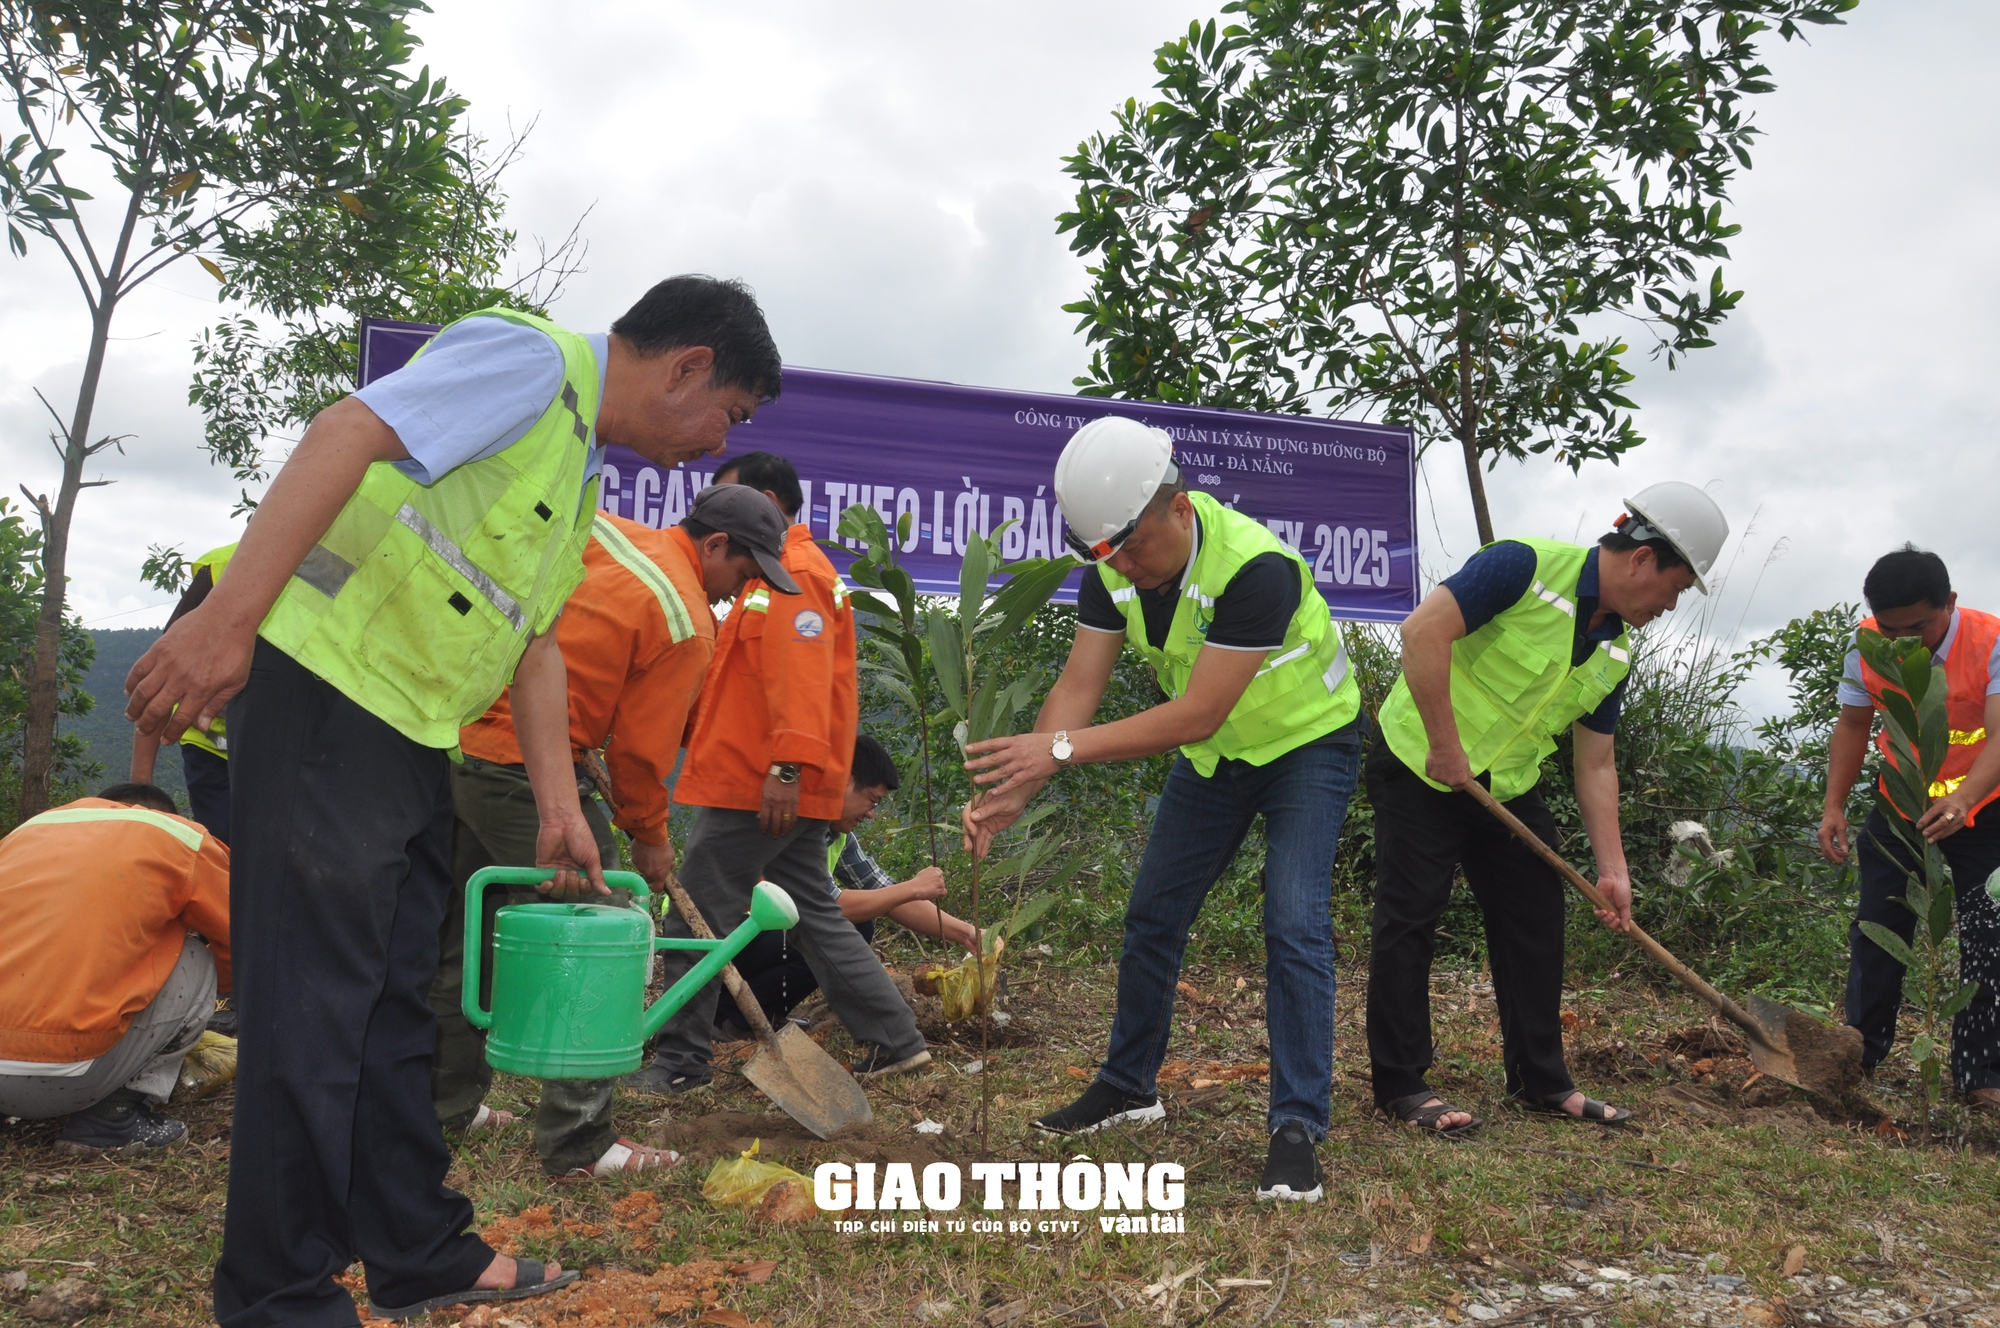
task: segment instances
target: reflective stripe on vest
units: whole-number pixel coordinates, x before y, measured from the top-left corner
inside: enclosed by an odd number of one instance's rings
[[[594,518],[592,535],[611,557],[641,581],[657,599],[668,626],[670,638],[675,643],[683,642],[694,634],[694,626],[679,592],[665,572],[647,556],[607,517],[600,512]]]
[[[179,744],[205,750],[222,759],[228,759],[228,746],[224,717],[218,714],[212,721],[207,733],[190,725],[183,733]],[[191,575],[198,575],[205,567],[210,573],[212,586],[218,584],[237,547],[234,542],[211,550],[201,555],[189,565]]]
[[[1937,778],[1929,786],[1929,797],[1936,799],[1956,790],[1969,772],[1987,738],[1984,719],[1991,655],[1996,639],[2000,639],[2000,617],[1963,607],[1957,609],[1958,625],[1949,653],[1943,663],[1947,686],[1946,702],[1949,748]],[[1864,659],[1861,665],[1863,684],[1879,712],[1882,708],[1878,698],[1885,684]],[[1966,824],[1972,826],[1978,813],[2000,796],[1998,788],[1968,812]],[[1893,762],[1886,723],[1876,737],[1884,759]],[[1880,630],[1872,616],[1859,624],[1862,629]],[[1886,780],[1879,785],[1885,799],[1889,797]]]
[[[1538,782],[1542,760],[1555,751],[1555,735],[1595,710],[1630,672],[1629,633],[1592,650],[1580,664],[1572,665],[1576,626],[1576,587],[1591,550],[1557,541],[1518,539],[1538,556],[1534,582],[1516,603],[1452,646],[1450,678],[1453,714],[1473,774],[1490,772],[1492,794],[1503,801],[1524,794]],[[1434,788],[1444,788],[1424,774],[1429,738],[1404,676],[1399,676],[1381,710],[1380,723],[1384,740],[1407,767]]]
[[[767,612],[770,602],[770,591],[761,585],[746,596],[743,602],[744,611],[757,612]]]
[[[551,338],[563,356],[563,384],[525,435],[496,455],[459,466],[425,487],[385,462],[375,464],[289,581],[260,628],[261,635],[364,708],[421,745],[456,752],[458,733],[500,695],[532,637],[551,630],[563,603],[583,577],[582,553],[591,534],[596,485],[586,484],[587,442],[599,403],[600,368],[588,340],[534,315],[497,308],[474,313],[534,328]]]
[[[1099,578],[1126,620],[1128,644],[1152,667],[1163,691],[1172,698],[1183,694],[1212,622],[1214,603],[1245,563],[1266,553],[1280,553],[1296,568],[1301,587],[1300,601],[1280,646],[1268,654],[1219,730],[1205,741],[1180,748],[1201,775],[1209,778],[1224,757],[1260,766],[1350,723],[1360,714],[1360,696],[1340,634],[1305,562],[1262,523],[1224,507],[1208,494],[1190,494],[1199,522],[1165,645],[1156,649],[1150,644],[1142,606],[1130,582],[1104,564],[1098,564]]]
[[[114,808],[58,808],[41,813],[22,824],[21,829],[42,825],[68,824],[90,822],[127,821],[149,824],[166,831],[191,850],[199,851],[203,837],[201,831],[168,815],[148,809],[132,807]]]

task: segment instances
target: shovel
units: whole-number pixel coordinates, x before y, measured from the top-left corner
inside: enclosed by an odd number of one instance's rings
[[[1648,955],[1747,1034],[1752,1063],[1760,1073],[1815,1093],[1838,1094],[1860,1078],[1861,1039],[1858,1031],[1847,1027],[1834,1028],[1802,1012],[1753,994],[1748,1011],[1703,980],[1633,922],[1626,932]],[[1609,904],[1588,880],[1520,821],[1476,781],[1459,786],[1501,821],[1514,835],[1551,865],[1596,908],[1609,910]]]
[[[775,1031],[733,964],[724,967],[722,978],[733,1000],[756,1034],[760,1046],[743,1069],[744,1076],[789,1115],[822,1140],[832,1139],[844,1130],[871,1121],[872,1112],[862,1088],[854,1077],[795,1024],[788,1023],[782,1031]],[[714,933],[677,880],[670,875],[664,885],[684,922],[699,939],[714,939]]]

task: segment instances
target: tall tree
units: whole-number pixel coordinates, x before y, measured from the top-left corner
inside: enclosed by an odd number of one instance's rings
[[[1097,350],[1079,386],[1090,393],[1283,411],[1369,409],[1416,430],[1421,445],[1449,438],[1462,452],[1481,543],[1494,538],[1482,473],[1503,458],[1547,454],[1575,469],[1591,458],[1616,459],[1641,442],[1625,395],[1629,328],[1669,363],[1702,346],[1741,296],[1723,284],[1728,189],[1756,134],[1743,99],[1773,87],[1756,49],[1767,32],[1797,38],[1803,24],[1837,23],[1853,0],[1239,0],[1223,8],[1237,22],[1199,24],[1157,52],[1159,100],[1126,102],[1111,133],[1092,136],[1066,164],[1082,188],[1058,224],[1094,262],[1089,298],[1068,306]]]
[[[44,583],[39,531],[29,526],[22,512],[0,497],[0,834],[16,825],[21,778],[21,752],[27,712],[27,678]],[[64,616],[58,654],[59,713],[76,719],[92,711],[95,700],[86,685],[86,676],[95,656],[95,642],[73,614]],[[89,760],[89,745],[74,733],[57,736],[50,781],[65,799],[82,795],[101,767]]]
[[[453,152],[448,131],[464,103],[428,74],[405,69],[417,44],[403,18],[422,4],[400,0],[0,0],[0,70],[24,130],[0,149],[0,200],[13,253],[26,256],[31,236],[52,243],[77,283],[89,315],[89,336],[74,407],[52,436],[63,467],[55,498],[29,493],[43,526],[44,589],[30,674],[20,812],[30,816],[46,804],[58,698],[58,654],[70,526],[81,489],[85,463],[118,441],[89,438],[112,322],[124,297],[186,256],[221,278],[221,268],[204,252],[254,228],[271,206],[310,200],[368,218],[388,235],[411,223],[411,202],[450,183]],[[80,167],[64,158],[76,144],[91,150]],[[84,185],[107,192],[98,203]]]

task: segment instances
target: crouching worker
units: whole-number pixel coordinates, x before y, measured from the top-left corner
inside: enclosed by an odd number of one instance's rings
[[[972,924],[943,911],[935,902],[947,893],[943,874],[936,866],[926,867],[910,880],[896,883],[861,845],[855,831],[873,817],[877,804],[901,785],[893,759],[877,739],[865,734],[857,736],[848,790],[841,816],[831,823],[827,860],[831,888],[843,916],[872,944],[876,919],[886,917],[922,935],[960,945],[970,953],[977,952],[977,932]],[[780,1022],[819,985],[801,951],[789,945],[788,932],[763,933],[740,954],[735,964],[768,1020]],[[719,997],[715,1031],[717,1040],[749,1037],[750,1027],[726,991]]]
[[[1264,878],[1264,930],[1271,1071],[1267,1163],[1257,1187],[1258,1199],[1317,1202],[1324,1191],[1315,1149],[1328,1130],[1334,1034],[1335,968],[1329,897],[1338,838],[1360,763],[1360,695],[1339,633],[1303,559],[1262,524],[1184,486],[1165,431],[1109,416],[1078,429],[1058,460],[1054,481],[1073,550],[1091,564],[1079,589],[1077,638],[1030,734],[971,744],[969,766],[987,797],[963,815],[968,848],[982,855],[1048,782],[1071,764],[1138,759],[1178,748],[1128,903],[1109,1048],[1095,1081],[1075,1102],[1034,1122],[1041,1130],[1069,1133],[1164,1119],[1155,1080],[1167,1050],[1180,967],[1194,918],[1261,814],[1268,848]],[[1121,652],[1128,645],[1151,666],[1168,700],[1142,713],[1101,725],[1091,724]]]
[[[168,1146],[186,1137],[186,1125],[155,1112],[169,1098],[184,1057],[197,1043],[219,990],[229,990],[229,854],[222,842],[178,814],[169,795],[149,784],[124,783],[29,819],[0,841],[0,909],[8,919],[0,943],[0,1113],[34,1120],[69,1115],[58,1141],[72,1148],[132,1153]]]
[[[1614,736],[1630,664],[1629,630],[1672,610],[1688,587],[1701,588],[1729,528],[1715,502],[1693,485],[1669,481],[1641,491],[1613,530],[1589,548],[1547,540],[1505,540],[1488,545],[1430,593],[1402,625],[1403,670],[1379,713],[1382,739],[1369,755],[1365,778],[1375,817],[1377,879],[1366,1016],[1376,1109],[1416,1128],[1459,1135],[1480,1123],[1435,1093],[1426,1076],[1434,1060],[1429,981],[1436,929],[1461,868],[1482,914],[1499,1016],[1506,1093],[1525,1108],[1598,1125],[1621,1125],[1632,1113],[1579,1092],[1565,1067],[1561,1020],[1566,890],[1563,879],[1463,789],[1476,780],[1546,844],[1557,844],[1555,821],[1537,788],[1543,763],[1566,728],[1573,733],[1576,801],[1597,864],[1602,923],[1620,931],[1630,922],[1631,890],[1619,825]]]
[[[556,630],[566,667],[572,760],[606,747],[617,825],[631,836],[634,866],[657,890],[673,870],[674,852],[666,832],[670,801],[665,787],[714,650],[716,625],[709,603],[730,601],[765,560],[776,568],[787,528],[778,513],[756,492],[735,485],[704,489],[682,524],[662,532],[600,511],[584,553],[585,579],[570,596]],[[439,935],[440,965],[429,996],[439,1027],[431,1090],[440,1121],[449,1130],[476,1130],[506,1125],[513,1117],[484,1105],[493,1075],[484,1055],[485,1034],[467,1022],[461,1008],[465,886],[475,872],[490,865],[533,867],[540,821],[506,695],[459,735],[465,759],[452,772],[454,888]],[[610,1120],[614,1081],[545,1080],[535,1114],[534,1143],[548,1174],[569,1179],[590,1179],[671,1165],[679,1156],[620,1137]],[[611,828],[578,764],[579,793],[603,862],[619,860]],[[486,892],[485,935],[502,905],[542,899],[533,888]],[[491,962],[482,968],[490,1002]]]

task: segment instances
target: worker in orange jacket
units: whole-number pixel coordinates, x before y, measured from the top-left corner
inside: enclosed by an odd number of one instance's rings
[[[862,935],[845,919],[827,883],[828,826],[843,814],[858,723],[855,630],[844,584],[803,523],[791,525],[782,558],[798,595],[775,594],[768,580],[750,581],[719,630],[716,655],[673,799],[698,810],[679,880],[719,936],[733,930],[747,914],[752,887],[763,878],[789,893],[800,916],[788,939],[803,953],[837,1017],[866,1051],[855,1069],[866,1076],[916,1069],[931,1059],[912,1012]],[[710,1037],[718,991],[712,983],[667,1024],[653,1062],[619,1082],[636,1090],[679,1094],[703,1087],[710,1081]],[[761,492],[774,508],[794,520],[804,500],[792,463],[767,453],[750,453],[719,468],[715,483]],[[693,964],[688,951],[664,954],[669,985]],[[688,935],[677,917],[668,916],[667,935]]]
[[[566,668],[571,741],[583,808],[605,863],[619,860],[611,824],[630,835],[633,864],[657,889],[671,874],[675,856],[667,831],[669,778],[715,649],[717,630],[710,602],[728,602],[759,573],[780,575],[786,523],[770,504],[745,489],[705,489],[681,525],[661,531],[599,511],[584,556],[585,578],[566,604],[556,632]],[[483,1054],[485,1037],[462,1014],[465,884],[487,866],[534,866],[539,820],[505,694],[460,734],[464,762],[454,769],[454,894],[439,935],[440,965],[429,999],[440,1029],[432,1073],[433,1102],[442,1125],[453,1130],[498,1129],[514,1119],[483,1104],[493,1076]],[[534,1125],[534,1143],[548,1174],[576,1180],[630,1174],[673,1164],[679,1155],[622,1138],[610,1121],[613,1081],[544,1081]],[[616,816],[607,820],[584,762],[609,743],[606,759]],[[542,899],[533,889],[487,891],[485,935],[503,904]]]
[[[186,1124],[157,1115],[174,1087],[183,1058],[200,1037],[218,991],[230,989],[229,849],[199,825],[175,813],[173,800],[152,784],[122,783],[32,818],[0,840],[0,908],[9,923],[0,933],[0,1114],[38,1120],[68,1114],[58,1140],[70,1148],[129,1153],[167,1146],[185,1137]]]

